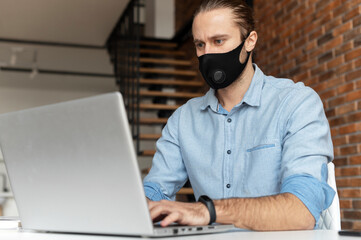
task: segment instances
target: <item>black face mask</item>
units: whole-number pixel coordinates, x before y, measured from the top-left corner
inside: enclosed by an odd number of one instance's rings
[[[249,57],[251,52],[247,52],[247,57],[245,63],[240,63],[239,58],[242,49],[245,41],[243,41],[238,47],[233,50],[229,52],[223,53],[219,53],[205,54],[199,57],[199,69],[203,77],[210,87],[214,89],[219,89],[227,87],[231,84],[238,78],[245,68],[248,62]]]

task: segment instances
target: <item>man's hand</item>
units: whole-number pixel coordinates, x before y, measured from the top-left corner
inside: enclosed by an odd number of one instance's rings
[[[161,221],[161,226],[165,227],[172,223],[176,222],[182,225],[207,225],[210,220],[210,216],[208,210],[204,204],[200,203],[189,203],[177,202],[165,200],[159,201],[148,201],[148,204],[152,220],[155,222]]]

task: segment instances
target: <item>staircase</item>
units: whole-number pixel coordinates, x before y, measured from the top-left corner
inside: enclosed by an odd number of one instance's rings
[[[203,82],[197,79],[197,72],[192,69],[192,62],[186,58],[186,53],[177,49],[177,44],[168,41],[150,40],[140,40],[140,53],[139,82],[140,86],[139,95],[139,107],[140,115],[139,122],[140,128],[138,140],[139,142],[138,156],[147,157],[152,157],[155,153],[155,142],[162,136],[160,131],[166,123],[168,118],[172,112],[191,98],[198,97],[203,95],[200,91],[203,86]],[[147,133],[142,131],[144,126],[158,126],[158,133]],[[177,194],[193,194],[192,188],[182,188]],[[143,148],[143,142],[148,142],[153,141],[153,148]],[[150,169],[145,169],[142,173],[147,173]],[[153,113],[154,117],[147,117]]]
[[[175,42],[159,39],[150,39],[142,38],[144,27],[140,20],[140,9],[144,7],[144,1],[136,0],[131,0],[108,40],[107,45],[111,59],[114,65],[114,71],[119,89],[123,96],[126,107],[132,134],[135,142],[138,158],[141,166],[144,158],[151,161],[156,151],[155,146],[156,141],[161,137],[161,131],[168,119],[175,110],[191,98],[201,96],[204,85],[200,79],[191,61],[187,56],[186,52],[180,50]],[[193,196],[193,192],[191,188],[182,188],[177,194],[177,198],[188,194]],[[147,174],[150,169],[143,169],[142,173]]]

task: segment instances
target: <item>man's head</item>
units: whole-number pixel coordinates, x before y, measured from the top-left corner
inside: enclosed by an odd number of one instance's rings
[[[213,50],[210,52],[223,52],[233,49],[240,44],[240,42],[245,40],[248,35],[255,29],[255,23],[252,9],[242,0],[203,0],[201,4],[194,14],[194,20],[192,29],[194,40],[197,50],[197,55],[199,56],[209,52],[208,50]],[[212,44],[220,46],[222,42],[223,44],[230,40],[238,40],[237,43],[230,42],[222,48],[216,48],[208,49],[212,46],[206,46],[207,40],[211,40],[208,44]],[[233,48],[227,48],[232,44]],[[207,49],[202,49],[202,47],[206,47]],[[246,51],[253,51],[251,49]],[[221,37],[227,37],[225,39]],[[236,38],[238,39],[231,39]]]
[[[255,23],[252,9],[242,0],[203,0],[201,4],[194,14],[194,19],[199,13],[209,12],[213,10],[220,9],[224,9],[224,8],[232,10],[232,17],[234,21],[238,26],[241,32],[242,39],[245,39],[248,34],[255,29]]]
[[[198,58],[205,55],[207,59],[213,59],[217,61],[227,62],[226,65],[230,62],[232,66],[226,66],[233,75],[239,70],[233,67],[240,63],[245,65],[252,61],[245,62],[257,43],[257,34],[254,30],[254,22],[252,10],[243,0],[204,0],[201,4],[195,14],[192,29],[195,46]],[[212,77],[214,81],[220,74],[215,74],[219,65],[216,63],[210,65],[202,59],[200,63],[200,69],[204,78]],[[239,52],[236,56],[231,53],[232,59],[228,58],[228,54],[221,57],[215,56],[213,57],[208,54],[217,53],[228,53],[234,50]],[[227,77],[227,82],[217,86],[223,88],[235,80],[231,79]],[[240,72],[242,72],[245,66],[239,66]],[[230,75],[225,72],[224,76]],[[203,70],[207,67],[207,71]],[[211,79],[208,83],[212,81]]]

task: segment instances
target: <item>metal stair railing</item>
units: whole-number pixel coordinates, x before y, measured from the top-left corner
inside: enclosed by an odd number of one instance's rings
[[[140,37],[141,33],[140,12],[140,8],[144,7],[143,1],[139,0],[131,0],[127,6],[121,17],[109,38],[107,42],[108,50],[111,56],[113,62],[116,81],[119,87],[119,90],[123,96],[125,105],[127,109],[128,118],[131,125],[131,130],[133,138],[136,140],[136,147],[137,155],[140,151],[140,142],[139,138],[140,132],[140,122],[135,120],[140,118],[140,108],[139,110],[140,98],[139,92],[140,86]]]

